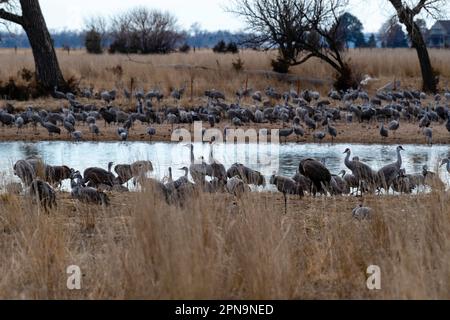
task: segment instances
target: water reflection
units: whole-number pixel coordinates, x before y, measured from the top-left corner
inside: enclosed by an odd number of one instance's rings
[[[128,143],[88,142],[81,143],[53,142],[26,143],[21,142],[0,143],[0,174],[8,180],[18,180],[13,176],[12,167],[16,161],[32,156],[41,156],[49,165],[67,165],[81,171],[93,166],[106,168],[108,162],[112,161],[117,164],[128,163],[139,160],[149,160],[153,162],[155,170],[154,176],[160,179],[167,175],[169,166],[174,168],[174,178],[181,176],[183,172],[176,170],[190,163],[190,150],[181,144],[163,143],[148,143],[132,142]],[[375,169],[396,161],[395,146],[350,144],[323,145],[311,144],[289,144],[277,146],[265,145],[224,145],[214,146],[214,157],[228,167],[237,161],[261,172],[268,178],[274,171],[282,175],[293,176],[301,159],[306,157],[313,158],[323,161],[332,173],[336,174],[345,169],[343,152],[348,146],[352,151],[352,156],[357,156]],[[422,171],[422,166],[426,164],[433,170],[437,170],[438,161],[450,155],[450,147],[442,145],[438,145],[431,147],[419,145],[404,145],[403,166],[410,173],[417,173]],[[208,162],[210,151],[210,146],[206,144],[195,144],[195,158],[203,157]],[[439,171],[444,182],[448,181],[447,174],[443,168]]]

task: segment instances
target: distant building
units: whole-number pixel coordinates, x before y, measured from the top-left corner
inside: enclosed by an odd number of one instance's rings
[[[434,48],[450,48],[450,20],[441,20],[437,21],[429,31],[427,35],[427,42],[429,47]]]

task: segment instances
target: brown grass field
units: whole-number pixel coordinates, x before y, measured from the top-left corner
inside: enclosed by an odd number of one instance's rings
[[[124,100],[121,96],[123,88],[130,88],[132,78],[135,87],[147,90],[157,86],[168,96],[172,87],[179,88],[187,84],[187,92],[180,104],[184,107],[197,106],[207,102],[202,96],[205,90],[214,88],[226,92],[229,102],[233,102],[236,90],[247,87],[263,91],[268,85],[273,86],[280,91],[292,89],[317,89],[325,96],[331,88],[333,72],[329,67],[317,60],[312,60],[301,66],[293,68],[290,77],[297,77],[298,81],[277,78],[266,74],[270,69],[270,60],[275,56],[274,52],[241,51],[240,55],[216,54],[209,50],[200,50],[186,54],[176,53],[168,55],[135,56],[117,55],[88,55],[82,50],[75,50],[70,53],[58,51],[60,63],[66,78],[75,77],[81,87],[93,87],[96,91],[118,89],[120,95],[115,104],[126,110],[134,107],[135,101]],[[348,51],[347,56],[358,74],[369,74],[374,79],[367,88],[370,94],[392,80],[400,80],[403,88],[420,88],[421,81],[420,70],[415,51],[410,49],[358,49]],[[379,137],[379,124],[363,125],[359,124],[349,125],[343,121],[333,124],[340,132],[335,142],[354,143],[422,144],[426,142],[425,137],[417,129],[417,123],[402,122],[401,128],[384,141]],[[0,51],[0,81],[7,81],[11,76],[20,82],[19,71],[23,68],[33,70],[33,60],[30,50],[11,50],[5,49]],[[27,128],[18,135],[15,128],[2,128],[0,140],[5,141],[26,140],[30,141],[49,140],[70,140],[70,136],[64,134],[56,137],[50,137],[41,127],[37,134],[31,128]],[[450,78],[450,50],[429,49],[434,67],[440,72],[440,89],[445,89]],[[24,109],[29,105],[55,110],[68,105],[67,101],[61,102],[50,98],[23,102],[13,102],[18,109]],[[89,133],[88,127],[76,128],[82,131],[84,140],[117,141],[116,128],[105,128],[100,124],[102,134],[94,139]],[[449,143],[450,136],[443,125],[433,127],[433,142],[441,144]],[[167,125],[155,125],[158,134],[152,140],[161,141],[171,141],[171,127]],[[134,141],[148,140],[144,126],[136,125],[130,133],[129,140]],[[245,70],[237,73],[231,65],[239,56],[244,62]],[[172,98],[167,98],[160,107],[168,105],[176,105]],[[300,142],[313,142],[312,136],[308,134]],[[253,101],[249,98],[242,100],[243,105],[251,106]],[[265,128],[280,129],[280,125],[264,125]],[[121,66],[122,74],[112,71],[116,66]],[[221,123],[220,127],[230,126],[230,123]],[[101,105],[101,101],[94,101],[96,105]],[[291,137],[290,141],[297,141],[296,137]],[[335,107],[342,107],[335,102]],[[259,128],[256,124],[251,128]],[[332,139],[327,136],[326,141]]]
[[[111,194],[111,207],[89,206],[73,201],[68,194],[58,192],[58,207],[46,214],[27,198],[10,194],[0,194],[0,299],[380,299],[450,299],[450,193],[439,189],[427,194],[389,196],[288,198],[288,213],[284,215],[283,195],[278,193],[251,193],[239,199],[229,195],[198,193],[181,207],[167,205],[149,185],[143,191],[126,194]],[[131,62],[127,56],[113,55],[90,56],[81,51],[66,53],[58,51],[65,76],[80,79],[80,86],[93,86],[98,90],[126,87],[134,77],[137,87],[148,89],[158,85],[167,92],[172,86],[179,87],[192,81],[195,104],[206,89],[216,88],[232,96],[237,89],[247,85],[261,91],[270,84],[282,90],[290,88],[290,83],[262,75],[261,71],[270,69],[271,53],[244,51],[239,55],[245,63],[245,72],[237,73],[231,66],[238,56],[213,54],[208,51],[164,56],[130,57],[143,63]],[[372,92],[393,79],[401,80],[405,87],[420,88],[420,71],[414,50],[397,50],[349,50],[348,55],[360,74],[370,74],[374,79],[369,88]],[[402,123],[400,130],[386,141],[381,141],[378,124],[348,124],[336,123],[340,135],[335,142],[380,143],[425,143],[425,139],[417,129],[417,123]],[[30,51],[0,50],[0,82],[17,75],[21,68],[34,68]],[[18,136],[15,129],[2,128],[0,132],[0,141],[70,139],[64,134],[51,138],[40,127],[37,133],[27,127]],[[313,61],[292,70],[297,77],[330,80],[334,73],[323,63]],[[450,50],[430,50],[434,65],[441,73],[441,90],[450,78]],[[71,265],[79,265],[83,274],[81,291],[68,291],[66,268]],[[366,289],[367,269],[371,264],[381,266],[382,289],[373,291]],[[360,203],[372,207],[374,219],[362,221],[352,219],[351,211]],[[29,104],[50,108],[60,108],[60,103],[51,99],[15,103],[23,109]],[[447,144],[450,137],[444,125],[434,128],[434,142]],[[326,94],[331,86],[302,80],[292,85],[302,88],[315,88]],[[150,140],[145,135],[145,127],[137,124],[130,133],[130,141]],[[157,126],[158,133],[154,140],[169,141],[171,126]],[[115,127],[104,128],[102,123],[100,140],[116,140]],[[91,140],[86,127],[80,127],[86,140]],[[123,75],[118,75],[111,70],[120,64]],[[312,137],[308,135],[301,142],[312,142]]]
[[[270,61],[276,56],[275,52],[259,52],[245,49],[239,55],[225,54],[215,54],[210,50],[200,50],[187,54],[177,53],[166,55],[132,56],[120,55],[89,55],[83,50],[77,50],[70,53],[58,51],[59,60],[66,78],[74,77],[80,81],[80,86],[94,86],[97,90],[129,87],[131,78],[135,78],[135,87],[147,89],[157,86],[170,93],[170,87],[180,87],[187,82],[190,96],[190,85],[193,80],[193,97],[202,96],[205,90],[214,88],[233,96],[237,90],[246,86],[259,90],[265,89],[270,84],[281,90],[289,89],[292,83],[268,76],[263,73],[271,70]],[[416,53],[413,49],[349,49],[346,56],[357,74],[369,75],[376,80],[370,84],[370,89],[377,89],[393,79],[401,80],[404,87],[418,89],[421,85],[420,69]],[[299,84],[295,80],[293,84],[295,89],[316,88],[328,94],[334,71],[324,63],[312,58],[308,63],[291,69],[292,75],[299,77]],[[0,50],[0,80],[4,81],[17,74],[20,69],[25,68],[33,70],[34,66],[30,50]],[[433,65],[440,75],[440,84],[443,89],[450,78],[450,50],[429,49]],[[244,72],[236,72],[231,64],[240,57],[244,63]],[[121,75],[113,72],[113,67],[121,66],[123,71]],[[310,82],[306,79],[319,80]]]
[[[351,211],[360,200],[352,197],[289,199],[288,214],[284,215],[282,196],[275,194],[252,194],[236,200],[230,196],[199,194],[180,208],[169,206],[149,189],[140,193],[114,197],[111,208],[93,207],[76,204],[65,195],[59,194],[59,208],[45,215],[25,199],[4,195],[0,201],[0,250],[2,257],[0,261],[0,298],[27,299],[308,299],[449,299],[450,293],[449,193],[441,192],[415,196],[367,197],[362,201],[374,209],[375,215],[372,220],[360,221],[351,219]],[[371,291],[366,288],[366,268],[371,265],[379,265],[382,272],[382,290]],[[69,291],[66,286],[68,265],[79,265],[83,274],[81,291]]]

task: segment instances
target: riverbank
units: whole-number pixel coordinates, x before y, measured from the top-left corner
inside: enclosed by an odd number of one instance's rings
[[[327,134],[321,143],[332,143],[385,144],[395,145],[400,144],[427,144],[427,140],[422,132],[418,127],[418,123],[413,123],[401,122],[400,127],[395,133],[391,131],[388,138],[382,138],[380,135],[380,128],[379,124],[373,123],[369,124],[351,123],[349,124],[340,122],[332,125],[337,129],[338,134],[336,138],[332,140],[331,136]],[[61,135],[56,135],[50,136],[45,128],[38,126],[36,131],[31,127],[27,127],[18,132],[16,127],[4,127],[0,128],[0,142],[15,141],[27,141],[31,142],[48,141],[74,141],[63,127]],[[172,129],[182,128],[188,130],[194,136],[193,126],[185,125],[152,125],[150,126],[156,130],[156,134],[152,137],[147,134],[147,130],[148,126],[136,123],[129,132],[128,141],[173,142],[178,142],[178,140],[173,141],[172,134]],[[96,136],[91,134],[87,125],[78,125],[76,129],[82,133],[82,141],[102,141],[107,142],[120,141],[117,131],[118,126],[104,126],[104,121],[98,123],[100,131],[100,135]],[[235,127],[228,123],[223,122],[215,127],[222,133],[224,128],[248,130],[253,129],[258,132],[262,129],[282,129],[282,124],[252,124],[249,126]],[[450,144],[450,134],[443,123],[432,126],[433,134],[433,144]],[[320,131],[327,132],[326,127],[313,131],[309,131],[305,128],[305,137],[298,137],[293,134],[285,141],[289,142],[308,143],[321,142],[318,140],[314,140],[313,133]],[[203,122],[203,128],[208,129],[210,128],[209,124]],[[285,139],[281,137],[280,142],[284,143]]]

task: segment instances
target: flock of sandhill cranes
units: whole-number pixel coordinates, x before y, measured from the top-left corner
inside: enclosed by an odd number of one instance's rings
[[[166,97],[159,89],[154,89],[145,94],[143,90],[137,90],[132,94],[126,89],[120,97],[117,90],[96,92],[91,89],[82,89],[78,95],[54,91],[54,98],[63,100],[62,106],[59,110],[51,111],[41,107],[30,106],[21,113],[11,104],[7,103],[0,111],[0,122],[3,126],[16,127],[18,135],[28,127],[36,131],[39,125],[46,129],[50,136],[66,133],[73,140],[95,139],[104,133],[99,122],[103,121],[105,126],[117,125],[116,136],[118,141],[127,141],[132,133],[151,139],[158,133],[167,134],[157,125],[168,124],[172,130],[184,125],[190,125],[196,121],[206,122],[212,128],[224,122],[224,135],[230,127],[250,126],[254,124],[271,124],[278,127],[281,141],[294,137],[298,140],[305,137],[312,137],[315,142],[320,142],[328,137],[332,140],[338,136],[339,132],[334,125],[338,123],[380,123],[379,133],[383,139],[388,139],[391,131],[394,135],[402,128],[402,122],[417,123],[419,131],[427,143],[433,143],[433,125],[443,124],[450,133],[450,121],[449,112],[450,92],[430,97],[419,91],[411,90],[381,91],[370,97],[368,93],[362,90],[351,90],[344,92],[330,91],[327,97],[322,97],[318,92],[306,90],[299,93],[292,89],[288,92],[280,93],[273,88],[268,88],[264,91],[240,90],[236,93],[237,100],[233,103],[227,103],[225,94],[216,90],[209,90],[204,93],[205,101],[199,106],[188,107],[182,104],[181,100],[185,91],[185,87],[172,91],[170,96],[175,102]],[[135,106],[125,109],[117,105],[118,100],[128,105],[132,105],[131,98],[137,99]],[[146,129],[136,126],[136,122],[143,124]]]
[[[150,138],[156,135],[159,129],[156,125],[169,124],[172,131],[183,125],[189,125],[196,121],[203,121],[213,127],[225,121],[224,136],[230,127],[249,126],[253,124],[279,124],[279,138],[284,141],[293,136],[300,138],[309,135],[319,142],[330,136],[332,140],[337,137],[338,131],[333,124],[341,121],[347,123],[359,122],[380,123],[380,135],[387,140],[390,131],[395,134],[401,127],[401,122],[415,122],[429,145],[433,140],[432,126],[443,122],[450,133],[450,92],[430,97],[417,90],[393,90],[379,91],[372,98],[364,90],[352,90],[345,92],[330,91],[327,97],[322,97],[318,92],[307,90],[299,92],[292,90],[280,94],[273,88],[268,88],[263,92],[249,89],[236,91],[236,102],[227,104],[225,94],[216,90],[207,90],[204,95],[206,100],[203,105],[190,108],[180,105],[185,92],[184,88],[172,90],[169,100],[158,88],[145,93],[141,90],[123,92],[123,99],[136,99],[136,107],[126,110],[114,105],[119,97],[117,90],[96,92],[90,89],[82,89],[78,95],[54,90],[54,98],[66,101],[58,111],[51,111],[41,107],[29,106],[23,113],[8,103],[0,110],[0,122],[3,126],[16,127],[18,135],[29,126],[35,131],[40,124],[50,135],[61,134],[64,129],[75,142],[86,139],[82,127],[88,127],[93,139],[102,133],[100,121],[106,126],[117,125],[117,140],[127,141],[137,121],[148,126],[144,133]],[[19,160],[14,167],[15,174],[46,209],[56,205],[56,194],[54,187],[67,179],[71,179],[71,196],[79,201],[106,205],[110,202],[106,191],[127,191],[126,185],[131,179],[135,184],[151,183],[169,204],[181,204],[196,190],[207,192],[226,192],[238,196],[250,190],[249,185],[263,186],[267,181],[261,173],[241,164],[235,164],[227,170],[224,166],[213,158],[212,145],[209,162],[195,160],[194,146],[190,144],[191,152],[190,166],[180,168],[185,174],[179,179],[173,181],[171,168],[165,182],[148,178],[147,174],[153,170],[152,162],[144,161],[116,166],[112,174],[112,162],[108,166],[108,170],[100,168],[89,168],[82,173],[64,166],[58,167],[50,166],[37,159]],[[338,195],[379,191],[409,193],[421,186],[443,187],[439,177],[425,166],[422,173],[408,174],[402,168],[401,145],[397,150],[398,161],[378,170],[371,168],[357,157],[351,158],[351,150],[346,150],[345,165],[350,172],[344,171],[336,175],[331,173],[322,162],[314,159],[305,159],[300,162],[297,174],[293,177],[286,177],[275,174],[268,181],[283,194],[287,211],[287,195],[323,194]],[[363,207],[357,207],[354,216],[367,216],[370,211]],[[446,159],[442,162],[450,173],[450,160]],[[99,105],[95,102],[91,103],[92,99],[102,100]],[[169,103],[171,97],[176,105]],[[83,104],[81,98],[88,102]]]
[[[50,166],[35,158],[20,160],[14,165],[14,173],[29,190],[28,194],[37,199],[46,210],[56,205],[56,192],[54,188],[61,185],[62,181],[71,179],[71,195],[73,199],[88,203],[106,205],[110,203],[107,192],[126,192],[130,190],[126,187],[131,180],[134,186],[139,185],[144,189],[150,187],[168,204],[181,206],[198,192],[228,194],[239,197],[251,190],[250,186],[265,186],[267,182],[263,174],[237,162],[228,169],[214,158],[214,144],[210,142],[210,152],[208,162],[203,158],[195,160],[194,144],[185,145],[190,148],[190,164],[179,169],[185,174],[175,181],[172,176],[172,168],[169,168],[169,175],[161,181],[147,176],[155,169],[150,161],[140,161],[130,164],[116,165],[112,173],[114,163],[110,162],[107,169],[92,167],[85,170],[83,175],[77,170],[64,166]],[[445,189],[444,185],[437,174],[430,171],[425,165],[422,172],[409,174],[402,167],[402,155],[403,146],[396,147],[397,161],[376,170],[372,168],[357,157],[351,158],[351,149],[346,149],[344,163],[349,172],[343,171],[335,175],[319,160],[307,158],[300,161],[297,172],[294,177],[287,177],[273,173],[269,181],[284,197],[285,211],[287,212],[288,195],[303,197],[307,194],[315,197],[317,194],[335,196],[385,192],[410,193],[423,187]],[[367,208],[361,207],[356,210],[355,216],[366,216]],[[450,174],[450,159],[444,159],[440,166],[447,165],[446,169]]]

